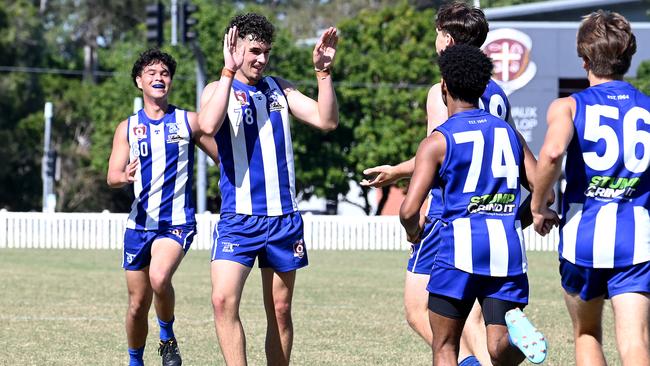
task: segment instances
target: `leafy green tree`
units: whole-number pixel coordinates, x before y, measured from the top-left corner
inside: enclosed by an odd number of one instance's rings
[[[335,77],[340,83],[338,89],[342,125],[337,132],[347,144],[341,150],[345,160],[342,169],[347,179],[360,180],[363,169],[380,164],[395,164],[413,157],[420,141],[425,137],[426,125],[426,114],[425,107],[428,88],[440,78],[436,65],[434,14],[433,10],[418,11],[403,1],[400,5],[375,11],[363,11],[355,18],[343,22],[339,25],[342,35]],[[388,197],[388,190],[384,190],[384,197]],[[364,208],[369,213],[369,205]]]

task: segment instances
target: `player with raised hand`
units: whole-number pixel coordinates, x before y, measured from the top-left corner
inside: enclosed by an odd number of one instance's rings
[[[323,33],[312,54],[318,88],[318,97],[316,101],[299,92],[293,84],[281,78],[264,75],[274,38],[274,26],[260,14],[249,13],[232,18],[224,40],[224,65],[220,80],[208,84],[202,94],[199,119],[202,130],[209,135],[214,135],[219,147],[222,203],[220,219],[215,227],[211,262],[212,300],[216,332],[224,359],[228,365],[243,365],[247,364],[245,335],[239,315],[239,306],[245,282],[256,260],[261,268],[264,304],[267,322],[265,351],[268,365],[285,365],[289,364],[293,340],[293,327],[291,310],[296,271],[308,264],[307,252],[303,238],[303,222],[296,203],[294,163],[290,125],[290,115],[319,130],[330,131],[338,126],[338,108],[330,71],[335,56],[338,37],[336,28],[329,28]]]
[[[548,127],[545,140],[540,152],[536,188],[531,205],[535,229],[544,236],[558,223],[558,215],[545,205],[562,169],[563,159],[566,155],[565,177],[567,182],[561,206],[560,235],[560,270],[565,302],[573,324],[577,365],[606,365],[602,344],[602,313],[605,299],[610,298],[613,308],[618,350],[623,365],[650,365],[649,323],[650,315],[650,183],[648,168],[650,161],[650,98],[623,80],[636,50],[636,41],[628,21],[620,14],[600,10],[585,16],[577,33],[577,49],[591,87],[568,97],[557,99],[550,105],[547,115]]]

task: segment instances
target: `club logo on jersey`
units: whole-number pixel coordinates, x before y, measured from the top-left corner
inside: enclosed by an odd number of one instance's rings
[[[144,125],[140,124],[133,127],[133,133],[138,140],[146,138],[147,127]]]
[[[247,105],[249,104],[246,91],[240,90],[234,90],[234,94],[237,101],[243,106]]]
[[[283,109],[284,108],[282,104],[279,101],[280,96],[278,92],[277,91],[273,91],[273,92],[267,94],[267,99],[270,101],[269,106],[269,111],[278,111]]]
[[[489,32],[486,40],[482,49],[493,61],[494,65],[494,72],[493,79],[504,91],[508,95],[529,83],[536,74],[536,65],[531,59],[532,40],[528,35],[520,31],[509,28],[504,28],[495,30]]]
[[[513,214],[516,207],[515,201],[516,197],[515,194],[507,193],[499,193],[495,194],[490,194],[478,196],[473,196],[470,200],[467,210],[470,213],[494,214],[503,215],[509,215]]]
[[[132,253],[125,252],[126,262],[130,264],[132,263],[136,256],[136,254],[132,254]]]
[[[303,239],[300,239],[293,244],[294,257],[302,259],[304,257],[305,251],[304,243]]]
[[[177,237],[180,238],[182,238],[183,230],[180,228],[176,228],[172,230],[171,229],[171,233]]]
[[[594,198],[601,201],[622,200],[630,200],[633,196],[640,182],[640,177],[630,178],[606,176],[593,176],[587,188],[584,193],[586,197]]]
[[[235,249],[235,247],[238,247],[239,245],[240,244],[229,242],[222,242],[222,252],[227,253],[233,253]]]
[[[178,133],[179,129],[179,127],[177,123],[167,123],[166,125],[169,134],[174,134]]]

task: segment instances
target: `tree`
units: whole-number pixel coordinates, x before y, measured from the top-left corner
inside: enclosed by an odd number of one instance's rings
[[[342,127],[340,132],[348,144],[342,150],[345,160],[344,172],[347,178],[359,182],[363,169],[380,164],[395,164],[413,157],[419,143],[426,135],[426,116],[425,105],[428,88],[440,78],[436,65],[434,14],[432,10],[418,11],[403,1],[400,5],[375,11],[363,11],[355,18],[342,22],[339,26],[342,36],[335,77],[341,84],[338,88]],[[368,204],[364,209],[369,212]]]

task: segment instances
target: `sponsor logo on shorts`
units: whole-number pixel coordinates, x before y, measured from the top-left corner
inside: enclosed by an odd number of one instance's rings
[[[136,254],[132,254],[132,253],[125,252],[126,258],[127,263],[131,264],[135,258]]]
[[[236,247],[240,246],[239,245],[238,243],[226,242],[222,242],[222,252],[227,253],[233,253]]]
[[[293,244],[294,257],[299,258],[303,258],[305,253],[305,250],[304,243],[303,239],[300,239]]]
[[[409,258],[412,258],[414,254],[415,250],[415,244],[412,244],[410,245]]]
[[[183,230],[180,228],[176,228],[172,230],[171,229],[171,233],[179,238],[182,238]]]
[[[507,193],[498,193],[494,194],[490,194],[472,197],[467,208],[468,213],[484,213],[489,214],[512,215],[514,212],[516,205],[514,202],[516,198],[515,194]]]

